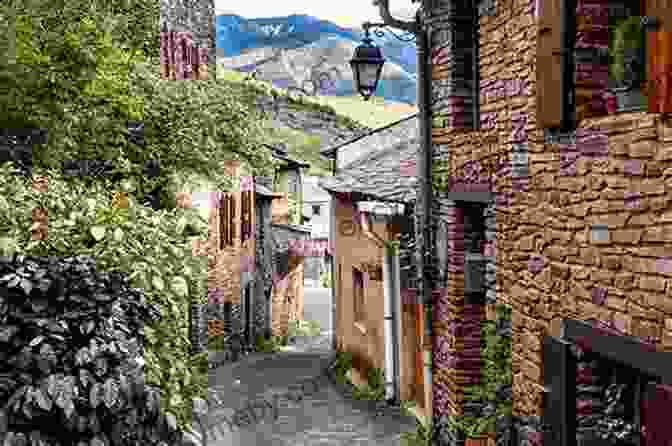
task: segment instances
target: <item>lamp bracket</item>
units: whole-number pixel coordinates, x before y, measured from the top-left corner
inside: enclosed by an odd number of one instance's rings
[[[362,25],[365,32],[365,38],[369,38],[369,29],[373,30],[373,33],[378,37],[383,37],[386,31],[393,35],[394,37],[403,42],[411,42],[416,40],[416,34],[409,32],[404,33],[406,34],[399,35],[389,29],[383,30],[384,28],[388,28],[391,26],[384,23],[376,23],[366,22]],[[404,35],[409,36],[404,38]]]
[[[400,20],[393,17],[392,16],[389,10],[389,0],[374,0],[373,3],[374,6],[378,6],[380,15],[386,25],[395,28],[400,29],[409,33],[416,34],[420,31],[420,24],[416,21],[409,22]]]

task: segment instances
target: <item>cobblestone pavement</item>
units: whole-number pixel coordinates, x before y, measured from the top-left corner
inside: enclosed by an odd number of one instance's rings
[[[255,360],[243,361],[237,365],[212,371],[210,376],[208,425],[221,427],[210,427],[207,442],[207,446],[307,446],[365,445],[399,446],[399,433],[415,430],[415,420],[411,417],[401,415],[398,409],[388,407],[383,403],[353,400],[344,395],[324,372],[334,357],[328,332],[315,339],[298,341],[294,352],[285,352]],[[252,404],[257,419],[250,423],[242,422],[241,409]],[[308,384],[301,387],[301,381]]]

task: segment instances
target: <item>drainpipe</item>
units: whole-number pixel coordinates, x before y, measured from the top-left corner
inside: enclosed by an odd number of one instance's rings
[[[383,276],[384,294],[384,331],[385,353],[385,392],[386,400],[398,403],[400,399],[399,365],[400,335],[400,328],[401,322],[399,317],[400,311],[399,266],[399,260],[395,249],[387,245],[383,239],[371,230],[366,213],[360,212],[360,225],[365,236],[370,239],[379,247],[384,248]]]
[[[419,224],[416,228],[416,257],[418,264],[419,297],[424,305],[425,327],[425,345],[432,340],[432,322],[431,309],[433,290],[433,281],[430,273],[427,269],[429,258],[425,258],[425,254],[431,247],[431,226],[432,174],[432,147],[431,143],[432,119],[430,85],[431,80],[430,73],[431,59],[429,51],[428,29],[421,25],[416,35],[417,43],[418,94],[420,144],[418,151],[418,196],[416,200],[416,210],[420,215]],[[432,420],[433,416],[432,403],[432,350],[423,348],[424,361],[425,405],[428,420]],[[416,23],[423,24],[423,8],[426,13],[427,2],[423,2],[423,6],[416,12]]]
[[[330,195],[330,218],[329,229],[330,233],[328,242],[332,248],[330,261],[331,267],[331,327],[332,349],[335,353],[338,345],[337,338],[336,302],[339,297],[336,293],[337,289],[336,284],[336,277],[337,269],[335,240],[336,232],[336,201],[332,193]]]

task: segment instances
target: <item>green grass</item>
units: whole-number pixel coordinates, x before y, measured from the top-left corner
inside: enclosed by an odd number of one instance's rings
[[[368,101],[364,101],[358,96],[343,97],[325,96],[318,96],[309,98],[300,98],[298,102],[290,99],[291,104],[300,109],[316,110],[329,113],[336,116],[338,124],[346,128],[352,128],[356,126],[365,126],[371,128],[381,127],[409,115],[412,111],[406,108],[389,108],[381,98],[373,97]],[[326,176],[331,175],[330,161],[322,157],[319,152],[324,148],[321,143],[319,137],[297,130],[286,127],[276,127],[269,120],[265,125],[270,144],[281,142],[287,144],[288,152],[290,157],[304,161],[311,166],[304,174],[311,176]],[[280,96],[289,96],[285,90],[274,87],[267,82],[248,79],[246,74],[231,70],[227,70],[218,65],[217,70],[218,79],[236,83],[246,82],[260,93],[271,95],[273,91]]]
[[[385,107],[385,102],[382,98],[374,97],[365,102],[360,96],[346,96],[342,97],[332,96],[317,96],[314,101],[333,107],[337,113],[348,116],[366,126],[372,128],[378,128],[399,120],[411,114],[413,112],[401,112],[397,110],[393,110]]]
[[[381,98],[373,96],[369,101],[365,101],[359,96],[347,96],[343,97],[331,96],[314,96],[316,97],[307,98],[302,101],[310,105],[322,106],[321,109],[326,110],[331,109],[338,115],[345,116],[362,125],[372,128],[380,127],[396,121],[410,114],[410,111],[402,111],[385,107],[386,102]],[[226,80],[234,82],[243,82],[246,78],[246,74],[218,67],[218,76]],[[270,84],[262,81],[250,80],[251,84],[256,85],[263,89],[269,88]],[[287,95],[287,91],[271,86],[281,95]]]
[[[289,128],[275,127],[269,123],[266,127],[269,137],[272,142],[281,142],[287,144],[288,154],[290,158],[299,159],[311,165],[310,168],[303,172],[307,175],[314,176],[323,176],[330,175],[331,169],[329,160],[320,156],[321,143],[319,137],[310,135],[301,131]]]

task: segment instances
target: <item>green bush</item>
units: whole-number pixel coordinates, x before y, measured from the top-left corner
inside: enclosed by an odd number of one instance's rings
[[[367,400],[382,401],[385,397],[384,378],[384,374],[383,370],[376,368],[370,368],[368,371],[367,384],[360,387],[354,385],[354,390],[353,397],[357,399]]]
[[[265,339],[262,335],[257,335],[255,342],[255,351],[259,352],[268,353],[272,353],[276,352],[280,350],[280,341],[278,337],[274,336],[269,339]]]
[[[31,178],[12,175],[13,163],[0,165],[0,237],[3,254],[18,253],[24,255],[47,256],[90,256],[96,260],[99,271],[122,271],[128,275],[131,286],[143,289],[147,302],[161,307],[161,320],[153,326],[147,325],[145,331],[146,340],[144,348],[145,376],[147,383],[157,385],[161,390],[162,410],[175,413],[181,430],[190,427],[192,414],[192,397],[206,398],[207,374],[203,372],[204,360],[207,365],[207,353],[191,354],[189,307],[191,303],[207,303],[207,259],[193,256],[191,240],[182,233],[189,224],[200,229],[200,238],[207,238],[207,222],[193,209],[176,209],[155,211],[140,205],[131,196],[128,221],[120,224],[96,222],[96,210],[109,207],[110,191],[120,189],[108,179],[87,180],[80,178],[64,178],[59,172],[33,168],[34,175],[46,175],[49,179],[48,192],[41,193],[33,192]],[[32,210],[39,207],[48,209],[48,238],[44,240],[31,240]]]
[[[338,382],[343,384],[347,382],[347,374],[352,368],[352,354],[349,352],[344,352],[340,350],[336,352],[336,356],[334,364],[334,371],[335,377]]]
[[[288,323],[288,337],[303,336],[313,337],[320,335],[320,327],[317,321],[293,320]]]
[[[455,431],[462,432],[468,438],[495,431],[496,425],[496,418],[502,415],[512,415],[512,400],[497,398],[497,390],[503,386],[512,385],[511,336],[497,335],[497,323],[490,321],[483,321],[481,325],[481,358],[483,362],[481,369],[482,378],[480,385],[465,386],[464,396],[466,401],[495,402],[495,413],[489,416],[477,417],[470,416],[454,417],[449,417],[449,428]],[[511,308],[505,305],[499,304],[496,307],[497,319],[501,322],[511,323]]]
[[[416,431],[412,432],[405,432],[400,434],[401,444],[404,446],[432,446],[432,429],[431,424],[427,425],[424,424],[418,420],[416,420]]]
[[[320,273],[320,276],[319,281],[320,287],[327,288],[331,288],[332,283],[331,274],[329,271]]]
[[[208,350],[211,351],[223,351],[226,349],[225,336],[221,335],[222,336],[214,336],[208,337]]]
[[[6,324],[0,335],[0,400],[6,402],[0,410],[0,439],[4,445],[19,446],[27,443],[53,446],[69,444],[111,444],[122,446],[137,444],[158,445],[162,441],[173,445],[179,435],[175,416],[169,413],[160,413],[159,391],[145,384],[141,365],[144,328],[159,319],[160,311],[157,305],[147,305],[140,289],[130,288],[126,277],[119,273],[99,273],[91,257],[66,257],[14,256],[0,258],[0,316]]]

